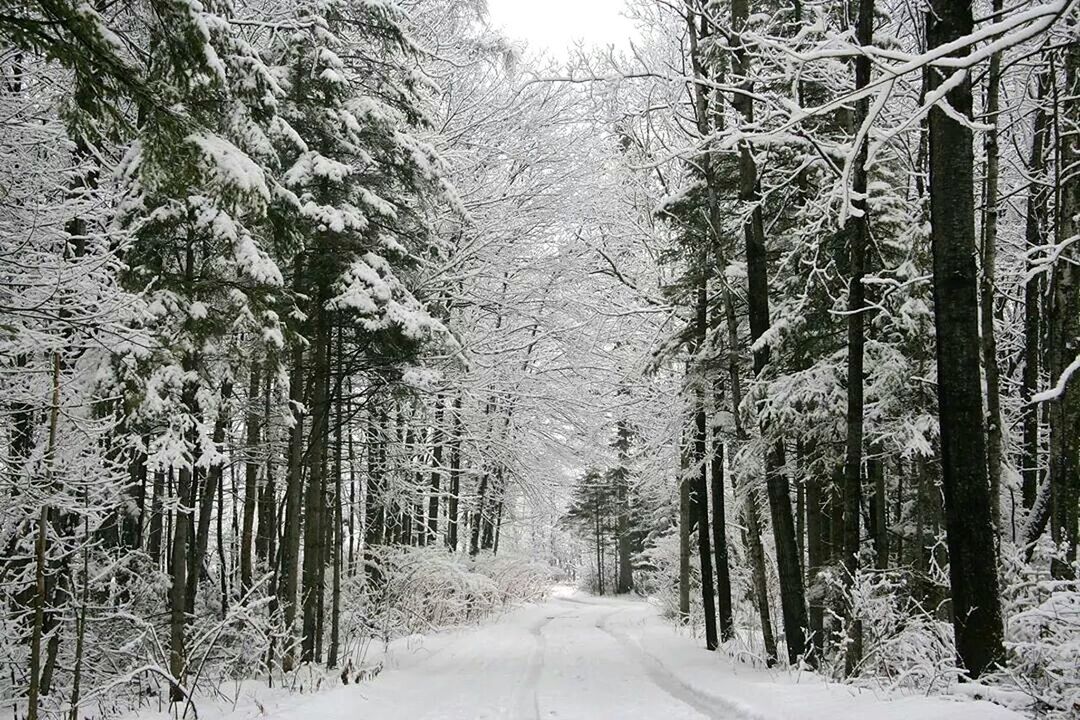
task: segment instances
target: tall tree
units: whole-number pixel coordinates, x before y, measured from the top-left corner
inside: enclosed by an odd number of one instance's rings
[[[848,302],[847,413],[844,476],[844,520],[842,566],[844,570],[843,581],[850,589],[858,569],[862,491],[864,424],[864,358],[866,313],[864,278],[866,271],[866,258],[870,237],[870,226],[867,179],[869,98],[863,97],[856,102],[856,152],[852,162],[852,193],[851,210],[854,220],[850,233]],[[873,45],[874,0],[859,0],[855,32],[859,46],[867,47]],[[845,662],[845,675],[852,675],[861,659],[862,635],[861,624],[849,607],[849,642]],[[864,53],[855,58],[855,88],[857,93],[870,84],[871,64],[869,56]]]
[[[802,572],[800,567],[788,478],[784,471],[784,455],[782,441],[765,439],[765,478],[770,508],[781,590],[781,603],[789,661],[794,665],[806,650],[806,612]],[[770,327],[767,258],[764,219],[757,168],[751,143],[744,138],[739,147],[739,199],[749,204],[749,214],[743,225],[745,241],[751,342],[758,343]],[[732,103],[740,117],[740,127],[746,127],[754,123],[753,79],[750,56],[743,39],[750,11],[749,0],[731,0],[731,15],[733,66],[733,83],[739,90],[733,94]],[[754,353],[754,373],[760,377],[769,363],[769,347],[761,342]],[[770,433],[762,432],[767,439]]]
[[[954,628],[959,659],[972,678],[991,670],[1003,657],[1003,634],[986,455],[986,431],[980,377],[971,370],[979,366],[979,318],[975,228],[973,136],[969,125],[961,119],[972,114],[971,80],[964,70],[946,77],[943,69],[931,68],[928,85],[932,92],[942,87],[949,110],[936,105],[929,114],[930,199],[934,300],[937,352],[939,417],[941,438],[942,484],[945,506]],[[941,48],[970,34],[974,26],[970,0],[933,0],[926,20],[929,49]],[[970,53],[970,46],[963,44],[948,55],[963,58]]]

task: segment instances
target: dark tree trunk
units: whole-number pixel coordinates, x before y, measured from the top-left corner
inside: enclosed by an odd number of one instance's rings
[[[782,470],[784,464],[782,442],[769,440],[768,428],[762,428],[766,446],[765,471],[776,551],[784,625],[789,660],[793,665],[805,652],[806,611],[788,479]],[[766,249],[763,214],[760,204],[760,191],[753,151],[747,140],[740,143],[739,175],[741,200],[753,205],[749,220],[744,223],[751,342],[757,342],[770,327]],[[751,125],[754,120],[749,56],[740,39],[749,15],[749,0],[731,0],[732,28],[735,34],[730,41],[734,49],[736,84],[747,92],[735,94],[733,104],[740,115],[742,125]],[[754,353],[754,371],[759,377],[769,361],[769,348],[763,347]]]
[[[277,552],[276,545],[278,534],[277,502],[274,475],[274,451],[271,433],[271,403],[273,392],[273,373],[268,369],[265,375],[263,418],[264,437],[266,444],[265,479],[258,496],[258,519],[255,540],[255,556],[259,563],[259,571],[263,572],[269,569]]]
[[[216,540],[216,546],[219,564],[219,585],[221,605],[221,619],[227,617],[229,596],[228,581],[228,564],[225,551],[224,519],[225,515],[224,506],[224,485],[220,472],[217,484]]]
[[[752,485],[748,482],[743,492],[741,507],[747,528],[744,537],[750,556],[754,594],[760,622],[767,664],[771,667],[777,660],[777,648],[772,626],[770,607],[765,572],[764,550],[762,544],[757,495]],[[738,326],[731,289],[721,273],[722,291],[728,346],[728,370],[731,389],[731,409],[735,420],[737,440],[741,443],[748,442],[748,436],[742,422],[740,408],[742,398],[741,381],[739,367],[739,349]],[[718,266],[727,267],[718,249]],[[738,492],[734,476],[731,484],[737,498]]]
[[[253,571],[253,538],[257,503],[259,463],[258,461],[262,414],[256,402],[262,387],[260,363],[253,361],[250,371],[248,393],[247,432],[246,443],[248,456],[245,465],[245,483],[240,554],[240,585],[241,595],[245,594],[251,587]]]
[[[147,552],[152,561],[155,568],[160,567],[161,561],[163,522],[163,506],[165,487],[165,472],[159,469],[154,472],[152,490],[151,508],[147,546]]]
[[[281,554],[276,597],[281,606],[286,636],[282,656],[282,670],[287,672],[293,669],[295,651],[293,637],[296,614],[296,602],[299,585],[299,563],[302,520],[304,435],[303,431],[304,383],[304,344],[296,339],[291,350],[291,360],[289,398],[293,421],[289,441],[285,488],[284,527],[281,545]],[[302,272],[301,262],[298,256],[294,270],[297,277],[293,286],[299,293],[303,287],[299,277]]]
[[[193,551],[188,554],[186,601],[186,612],[190,615],[194,614],[199,581],[204,574],[206,557],[209,545],[210,526],[213,519],[213,511],[219,485],[222,480],[223,466],[219,461],[203,473],[195,471],[194,477],[205,476],[199,499],[198,522]],[[213,441],[216,447],[222,448],[225,438],[226,418],[224,414],[225,401],[232,395],[232,383],[227,381],[222,384],[220,392],[220,410],[214,426]]]
[[[369,419],[366,445],[368,473],[367,481],[365,485],[364,520],[364,553],[365,573],[369,587],[376,587],[381,584],[382,574],[375,557],[375,548],[383,542],[381,516],[383,506],[386,480],[381,448],[385,440],[385,415],[374,399],[370,400],[368,413]]]
[[[709,243],[704,243],[699,256],[696,320],[696,341],[695,346],[698,362],[695,394],[696,399],[694,440],[693,445],[694,483],[691,495],[691,517],[697,528],[702,601],[705,623],[706,649],[715,650],[718,646],[714,578],[712,562],[711,535],[709,525],[708,491],[708,476],[709,464],[707,460],[708,438],[708,420],[706,410],[706,371],[703,359],[705,353],[708,329],[708,298],[706,269]]]
[[[620,421],[617,425],[616,449],[618,454],[618,465],[612,477],[615,484],[615,498],[617,505],[617,533],[618,571],[616,592],[623,594],[633,591],[633,576],[631,560],[632,548],[632,540],[630,530],[630,502],[628,456],[630,445],[630,428],[626,422]]]
[[[868,480],[873,490],[870,507],[871,535],[875,553],[875,567],[880,570],[887,569],[889,557],[888,508],[886,492],[886,482],[883,453],[883,449],[879,445],[875,445],[871,450],[871,454],[867,461],[867,470]]]
[[[725,447],[718,427],[714,427],[712,437],[711,479],[712,501],[712,527],[717,579],[717,600],[720,638],[723,642],[732,639],[734,635],[731,587],[726,532],[726,519],[724,477],[724,457]],[[721,408],[720,397],[716,394],[714,407]]]
[[[864,137],[854,159],[851,206],[854,223],[850,236],[849,264],[847,388],[847,424],[844,475],[844,516],[842,565],[844,571],[841,579],[846,589],[850,589],[858,569],[860,541],[860,510],[862,503],[862,475],[864,420],[864,358],[866,305],[863,281],[866,270],[866,255],[870,237],[867,196],[867,162],[869,137]],[[845,676],[853,674],[862,657],[861,623],[849,601],[846,614],[849,626],[849,639],[845,656]],[[859,0],[856,28],[856,39],[861,46],[873,45],[874,0]],[[865,88],[870,82],[871,67],[869,56],[860,53],[855,60],[855,89]],[[859,133],[869,111],[869,98],[856,101],[855,119]]]
[[[691,495],[692,508],[691,513],[697,529],[702,599],[705,620],[706,648],[714,651],[718,646],[714,581],[709,523],[708,493],[707,430],[704,391],[699,389],[697,400],[694,454],[696,468],[693,491]],[[703,308],[698,317],[705,314]]]
[[[808,477],[806,483],[806,524],[807,538],[806,542],[807,558],[806,572],[807,584],[811,589],[809,596],[808,619],[810,635],[809,644],[819,655],[823,643],[824,627],[824,594],[818,587],[817,573],[828,563],[827,546],[827,527],[821,478],[817,477]]]
[[[427,520],[427,540],[430,545],[437,542],[439,518],[441,483],[440,473],[442,465],[444,434],[442,429],[444,398],[440,393],[436,398],[433,425],[433,464],[430,476],[430,490]]]
[[[1035,523],[1031,522],[1040,483],[1040,404],[1031,402],[1040,385],[1043,328],[1042,309],[1044,285],[1042,273],[1032,273],[1025,285],[1025,325],[1024,366],[1021,394],[1024,410],[1023,427],[1022,503],[1026,512],[1024,537],[1020,540],[1027,546],[1039,537],[1030,530]],[[1048,118],[1041,106],[1046,97],[1049,80],[1047,73],[1043,72],[1038,75],[1037,103],[1040,107],[1036,110],[1028,173],[1034,180],[1028,190],[1025,233],[1026,249],[1030,251],[1045,244],[1047,216],[1047,192],[1039,182],[1043,173]],[[1028,272],[1033,269],[1029,261]]]
[[[594,520],[594,538],[597,578],[597,582],[598,594],[602,596],[605,592],[603,558],[603,540],[601,528],[601,516],[599,492],[594,490],[593,494],[594,506],[593,510]]]
[[[332,544],[333,550],[331,626],[330,643],[327,661],[328,667],[336,668],[340,651],[341,580],[344,551],[343,546],[342,479],[343,429],[348,417],[343,401],[342,332],[339,325],[337,336],[336,368],[337,382],[335,389],[334,405],[336,409],[333,484],[333,527]]]
[[[972,371],[980,362],[978,290],[974,212],[974,167],[972,130],[950,114],[972,115],[971,81],[967,75],[945,94],[951,113],[936,106],[929,113],[931,237],[933,253],[939,412],[942,458],[942,482],[944,495],[956,645],[960,661],[972,678],[982,675],[1003,658],[1003,634],[986,460],[986,441],[980,376]],[[941,47],[971,33],[974,27],[970,0],[933,0],[927,17],[929,48]],[[942,83],[941,70],[930,71],[930,90],[934,90]],[[965,57],[971,50],[967,45],[951,54]]]
[[[349,491],[350,495],[348,521],[349,542],[348,575],[353,576],[356,571],[356,552],[358,541],[356,530],[356,514],[358,510],[357,499],[357,481],[356,464],[357,460],[352,426],[350,425],[347,439],[349,472]],[[352,384],[350,379],[349,384],[350,391],[348,396],[352,396]],[[351,418],[351,405],[347,409],[347,413]]]
[[[462,406],[460,393],[454,400],[452,411],[453,417],[452,421],[453,433],[449,445],[449,489],[447,504],[447,548],[452,552],[456,552],[458,548],[459,514],[460,481],[461,475],[461,437],[462,433],[461,410]]]
[[[683,459],[679,481],[679,573],[678,582],[679,604],[679,617],[682,624],[690,623],[690,540],[692,519],[691,508],[691,482],[688,471],[688,453],[685,449],[682,454]]]
[[[170,700],[177,703],[186,697],[182,686],[185,681],[186,664],[185,631],[187,611],[186,591],[187,587],[189,525],[193,511],[192,494],[192,466],[186,465],[179,469],[178,474],[176,511],[174,515],[170,562],[171,583],[169,596],[170,612],[170,674],[175,681],[170,688]],[[195,388],[189,385],[184,391],[184,404],[189,412],[195,412]],[[189,434],[189,442],[195,440]]]
[[[1080,253],[1068,240],[1080,235],[1080,224],[1076,219],[1080,212],[1080,43],[1072,42],[1064,52],[1064,91],[1060,95],[1054,85],[1054,122],[1057,176],[1054,186],[1058,194],[1055,244],[1062,251],[1051,275],[1048,318],[1049,371],[1051,380],[1060,390],[1059,396],[1049,402],[1051,535],[1056,546],[1062,549],[1062,554],[1051,559],[1051,573],[1055,579],[1074,580],[1080,530],[1080,392],[1074,370],[1080,356],[1080,273],[1077,269]]]
[[[479,552],[481,548],[481,535],[485,506],[487,492],[489,483],[489,473],[485,472],[480,479],[478,487],[476,503],[476,508],[473,514],[471,522],[470,556],[476,556]]]
[[[991,128],[984,134],[984,151],[986,162],[983,198],[981,263],[982,273],[980,288],[982,355],[986,393],[987,462],[992,520],[996,529],[1001,530],[1001,487],[1003,452],[1003,433],[1000,400],[998,359],[994,324],[995,312],[995,273],[998,213],[999,158],[998,153],[998,134],[1001,52],[991,54],[988,71],[984,115]],[[1002,12],[1002,0],[992,0],[992,11],[995,16]]]
[[[320,613],[319,607],[323,586],[322,579],[325,551],[325,475],[326,443],[329,414],[329,399],[328,394],[330,326],[328,312],[325,308],[326,292],[321,291],[316,302],[312,365],[309,377],[313,392],[310,410],[312,419],[308,442],[308,472],[305,502],[304,546],[301,597],[303,612],[303,631],[301,645],[301,659],[305,662],[315,661]]]

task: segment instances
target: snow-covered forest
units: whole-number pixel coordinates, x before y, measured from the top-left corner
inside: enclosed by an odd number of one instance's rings
[[[213,702],[240,703],[241,683],[302,694],[327,686],[377,686],[393,644],[484,621],[521,603],[544,602],[554,582],[596,595],[633,594],[667,625],[608,625],[640,607],[579,595],[582,635],[602,630],[641,656],[651,681],[700,717],[742,717],[739,703],[710,706],[709,693],[671,679],[640,633],[671,633],[697,645],[719,678],[742,666],[892,695],[951,695],[992,701],[1023,717],[1080,718],[1080,155],[1080,1],[1064,0],[628,0],[623,13],[635,31],[625,44],[545,53],[502,32],[478,0],[3,0],[0,28],[0,715],[17,719],[105,720],[149,713],[214,717]],[[442,708],[439,718],[541,717],[540,663],[528,701],[500,714]],[[554,616],[522,615],[521,643],[540,639]],[[415,692],[435,711],[444,699],[417,670]],[[629,687],[575,716],[603,719]],[[346,718],[399,716],[360,705]]]

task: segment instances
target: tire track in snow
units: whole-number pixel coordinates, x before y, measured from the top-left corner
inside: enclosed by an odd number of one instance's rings
[[[613,630],[608,625],[609,619],[629,608],[624,607],[613,610],[598,617],[594,627],[608,635],[631,653],[641,666],[650,680],[660,689],[675,699],[689,706],[711,720],[772,720],[737,703],[704,692],[686,683],[664,666],[656,657],[644,650],[639,642]]]
[[[547,647],[547,641],[543,634],[543,630],[549,623],[564,615],[549,615],[528,626],[529,633],[534,637],[535,647],[530,655],[525,675],[515,694],[515,700],[513,704],[516,709],[514,717],[519,718],[533,718],[537,720],[541,720],[538,693],[539,680],[545,664],[544,660]]]

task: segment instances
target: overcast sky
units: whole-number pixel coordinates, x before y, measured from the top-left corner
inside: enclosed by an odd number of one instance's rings
[[[627,37],[633,32],[631,24],[620,15],[624,0],[487,0],[493,25],[504,29],[511,38],[525,39],[535,49],[545,48],[559,54],[576,40],[583,40],[588,44],[626,46]]]

